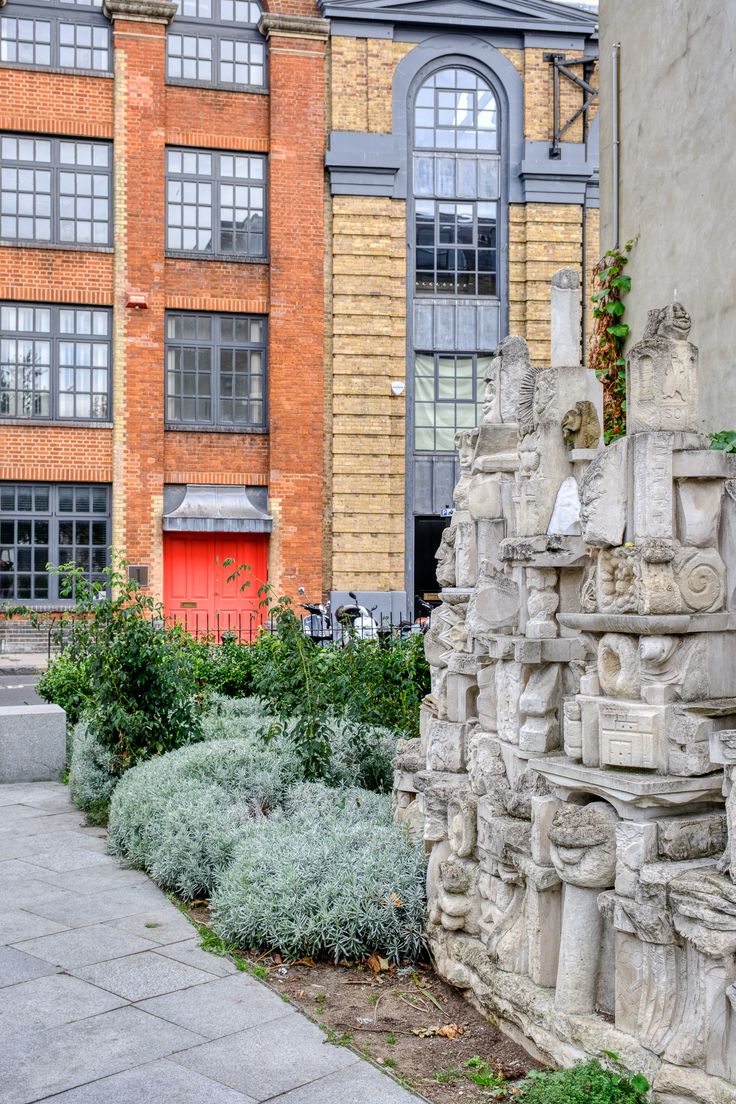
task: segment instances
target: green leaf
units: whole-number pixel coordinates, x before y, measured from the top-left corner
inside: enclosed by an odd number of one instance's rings
[[[631,289],[631,277],[626,275],[622,275],[613,278],[611,281],[611,286],[619,289],[624,292],[629,292]]]
[[[626,323],[619,323],[607,328],[607,332],[613,336],[619,338],[624,338],[628,336],[630,329]]]
[[[643,1094],[649,1092],[650,1085],[646,1077],[642,1073],[637,1073],[631,1080],[632,1087],[638,1092]]]
[[[619,300],[612,300],[608,305],[607,309],[609,314],[620,317],[625,313],[625,305]]]

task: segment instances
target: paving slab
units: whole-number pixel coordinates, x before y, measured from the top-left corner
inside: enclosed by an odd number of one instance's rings
[[[152,1014],[213,1039],[238,1032],[294,1013],[293,1008],[274,992],[247,978],[237,975],[212,981],[203,988],[196,987],[141,1002],[138,1006]]]
[[[296,1012],[289,1016],[172,1055],[172,1060],[254,1098],[258,1102],[269,1100],[305,1084],[358,1063],[358,1057],[346,1048],[327,1043],[323,1032]]]
[[[0,1098],[4,1104],[56,1101],[60,1104],[319,1104],[409,1104],[417,1099],[345,1048],[329,1045],[324,1034],[276,993],[236,967],[230,959],[205,952],[191,923],[143,873],[125,868],[106,853],[106,832],[83,826],[62,784],[39,783],[0,786],[0,884],[4,889],[0,914],[0,1051]]]
[[[162,1059],[63,1093],[46,1099],[45,1104],[256,1104],[252,1099],[223,1085]]]
[[[416,1103],[417,1097],[411,1098],[405,1090],[388,1076],[366,1062],[360,1062],[336,1073],[327,1076],[291,1091],[278,1098],[278,1104],[404,1104],[413,1099]]]
[[[140,913],[151,906],[160,903],[159,891],[149,883],[106,890],[101,893],[73,894],[70,889],[62,890],[51,886],[47,900],[29,906],[30,911],[69,927],[78,927]]]
[[[175,959],[186,964],[208,972],[220,977],[231,975],[239,972],[230,958],[201,950],[199,938],[195,938],[172,944],[158,946],[158,953]]]
[[[131,1006],[127,1006],[60,1027],[30,1033],[19,1039],[12,1039],[4,1043],[0,1052],[0,1081],[3,1104],[27,1104],[53,1094],[139,1065],[191,1046],[202,1037],[155,1018]]]
[[[0,947],[0,988],[57,972],[58,967],[24,952],[23,950],[13,947]]]
[[[5,988],[0,999],[0,1034],[6,1042],[11,1037],[58,1026],[105,1012],[124,1005],[125,1001],[104,990],[63,972],[22,982]]]
[[[144,951],[125,957],[106,961],[75,969],[75,975],[121,996],[132,1002],[137,1002],[145,999],[212,982],[212,975],[151,951]]]
[[[157,949],[159,945],[121,930],[115,930],[105,925],[95,924],[81,928],[72,929],[48,936],[16,943],[14,949],[52,965],[69,970],[151,949]]]
[[[9,908],[0,910],[0,945],[8,945],[13,944],[24,938],[47,935],[64,930],[66,925],[57,923],[26,910]]]

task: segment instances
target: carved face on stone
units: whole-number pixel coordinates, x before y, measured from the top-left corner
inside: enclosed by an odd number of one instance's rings
[[[666,307],[661,313],[658,328],[659,336],[670,338],[675,340],[684,341],[688,339],[691,327],[691,319],[689,314],[681,303],[677,302]]]
[[[455,448],[458,450],[461,470],[465,473],[469,472],[471,467],[472,462],[478,437],[478,429],[462,430],[457,432],[454,439]]]
[[[485,375],[486,385],[483,398],[483,421],[491,421],[498,417],[497,396],[500,383],[500,377],[502,358],[502,351],[500,345],[491,360]]]
[[[616,843],[615,834],[618,818],[613,808],[605,802],[596,801],[584,806],[564,806],[556,813],[549,830],[551,858],[557,872],[564,882],[583,888],[607,888],[613,885],[615,879],[616,859]]]

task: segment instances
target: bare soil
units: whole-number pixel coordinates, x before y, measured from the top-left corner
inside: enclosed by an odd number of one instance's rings
[[[402,1084],[436,1104],[478,1104],[492,1100],[513,1101],[515,1083],[538,1064],[463,999],[462,995],[437,976],[429,964],[399,968],[374,955],[365,962],[332,964],[305,959],[289,964],[276,954],[237,953],[234,958],[298,1007],[327,1031],[332,1041],[345,1045],[389,1071]],[[189,910],[196,923],[208,925],[209,917],[206,907],[198,906]]]

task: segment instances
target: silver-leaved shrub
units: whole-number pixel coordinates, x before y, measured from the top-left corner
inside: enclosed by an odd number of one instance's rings
[[[111,801],[108,827],[110,850],[135,866],[145,869],[161,887],[173,890],[185,900],[208,895],[220,871],[229,863],[237,843],[249,834],[257,820],[281,805],[290,787],[299,777],[299,762],[287,740],[278,736],[266,743],[257,733],[232,739],[218,739],[196,744],[139,764],[126,773],[115,790]]]
[[[115,751],[100,740],[95,730],[86,720],[77,723],[72,730],[69,739],[69,783],[71,796],[76,805],[91,814],[91,821],[96,819],[96,812],[104,810],[120,777],[120,765]]]
[[[288,959],[306,956],[355,959],[376,951],[394,961],[414,960],[422,951],[425,914],[425,866],[421,847],[411,841],[404,829],[392,822],[389,798],[361,790],[334,790],[320,784],[295,785],[284,808],[251,823],[247,838],[239,844],[228,867],[223,868],[211,900],[215,929],[222,938],[245,949],[277,950]]]

